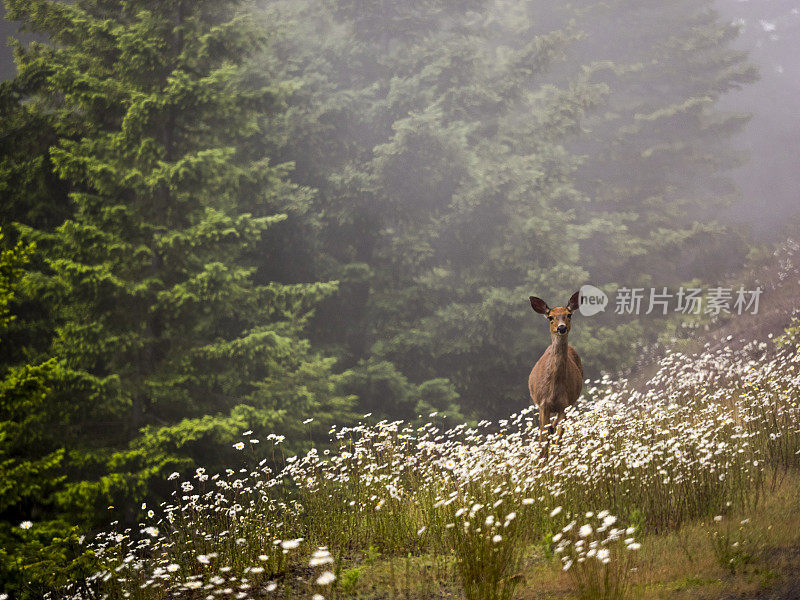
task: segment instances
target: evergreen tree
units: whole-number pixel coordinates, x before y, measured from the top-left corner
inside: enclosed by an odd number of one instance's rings
[[[589,2],[574,5],[568,17],[577,19],[576,27],[586,33],[571,49],[560,75],[580,64],[587,65],[593,81],[604,82],[611,91],[602,109],[590,115],[585,122],[586,133],[570,147],[585,158],[575,180],[580,189],[592,194],[592,211],[605,217],[615,235],[595,236],[583,245],[585,255],[615,256],[615,260],[593,265],[592,274],[599,283],[620,282],[650,286],[675,285],[693,277],[709,278],[740,265],[747,250],[743,239],[719,220],[720,212],[737,199],[737,191],[726,173],[747,158],[729,142],[748,123],[749,115],[723,112],[716,105],[721,96],[757,80],[757,67],[748,63],[746,53],[731,46],[738,34],[738,25],[720,20],[711,2],[634,2],[618,0],[600,5]]]
[[[0,200],[0,214],[6,224],[19,222],[45,229],[51,229],[62,223],[69,214],[69,206],[66,200],[67,186],[53,171],[48,150],[58,139],[56,124],[59,99],[54,97],[35,95],[46,72],[46,60],[32,60],[26,74],[0,83]],[[33,42],[27,50],[31,53],[44,52],[44,47]],[[18,44],[14,44],[15,54],[19,56],[27,52]],[[8,230],[6,234],[14,234],[14,230]]]
[[[3,367],[0,373],[0,584],[5,592],[19,598],[40,598],[46,590],[85,578],[93,572],[91,557],[77,550],[78,535],[70,524],[68,516],[57,509],[55,497],[64,482],[65,450],[62,443],[67,429],[74,420],[68,413],[71,407],[69,392],[77,389],[81,382],[75,381],[53,359]],[[3,232],[0,231],[0,342],[5,347],[12,345],[6,335],[17,316],[12,311],[35,246],[19,242],[8,248],[3,247]],[[29,519],[36,519],[35,528]]]
[[[519,22],[519,12],[498,13],[490,3],[474,2],[445,10],[437,3],[395,3],[389,14],[373,3],[360,3],[358,16],[347,12],[348,4],[333,3],[329,13],[313,2],[303,6],[291,5],[298,21],[328,33],[307,51],[303,27],[287,37],[285,54],[302,56],[290,73],[306,86],[293,98],[300,118],[291,124],[283,156],[297,161],[296,176],[319,187],[318,210],[325,215],[319,267],[342,281],[342,291],[321,314],[345,314],[344,320],[319,319],[316,339],[338,345],[362,384],[347,389],[360,396],[364,407],[383,406],[383,413],[398,416],[415,386],[446,376],[454,387],[450,403],[458,401],[471,415],[486,414],[487,397],[500,415],[519,405],[519,386],[513,383],[529,362],[533,323],[526,305],[530,289],[568,290],[585,273],[578,268],[578,244],[588,228],[572,230],[566,242],[561,232],[576,219],[575,211],[563,209],[583,202],[568,178],[577,164],[561,146],[587,108],[601,100],[604,86],[577,82],[570,88],[542,87],[537,84],[573,37],[568,29],[536,31],[532,22]],[[378,384],[388,373],[390,363],[411,386]],[[301,157],[323,147],[331,158],[304,164]],[[391,17],[398,26],[381,26],[379,36],[366,23]],[[422,19],[426,27],[405,29],[398,24]],[[404,414],[412,418],[417,414],[409,405]]]
[[[329,345],[359,374],[348,390],[361,396],[364,406],[383,406],[388,415],[407,405],[408,387],[446,376],[468,414],[500,416],[528,403],[525,381],[532,364],[549,341],[526,301],[531,292],[562,303],[583,283],[592,282],[611,291],[618,285],[674,285],[695,278],[711,277],[743,255],[742,237],[710,220],[710,195],[730,192],[721,174],[735,159],[728,142],[746,118],[714,111],[719,95],[751,80],[754,74],[743,55],[728,48],[736,32],[703,6],[688,11],[687,2],[565,5],[507,0],[442,6],[438,3],[315,2],[309,2],[270,3],[267,10],[286,18],[287,32],[278,45],[287,63],[273,68],[298,81],[298,90],[291,98],[293,118],[274,152],[297,163],[296,181],[316,186],[322,233],[314,240],[317,272],[342,280],[341,293],[327,302],[315,324],[314,339]],[[639,346],[664,330],[664,322],[616,319],[611,315],[581,322],[573,336],[591,376],[628,366]],[[711,249],[698,257],[697,247]]]
[[[311,193],[288,182],[289,164],[271,164],[266,156],[254,152],[252,140],[262,136],[260,115],[282,111],[283,85],[271,81],[268,86],[249,80],[240,66],[247,55],[267,40],[234,2],[86,1],[75,2],[8,0],[8,14],[53,42],[17,49],[19,80],[39,76],[30,104],[55,107],[49,118],[58,136],[47,152],[56,176],[69,191],[70,217],[53,229],[20,224],[24,237],[37,241],[44,263],[25,279],[28,297],[47,298],[55,323],[49,353],[63,385],[49,386],[29,413],[6,392],[13,420],[30,419],[61,423],[37,449],[61,452],[56,471],[63,480],[49,500],[52,510],[82,516],[90,522],[106,516],[108,504],[132,508],[131,498],[158,491],[165,474],[198,463],[215,470],[233,463],[237,452],[231,447],[245,429],[283,433],[295,441],[307,432],[299,420],[313,413],[312,435],[326,433],[329,419],[346,420],[350,399],[334,393],[333,359],[317,357],[301,334],[317,301],[335,291],[335,283],[285,284],[257,275],[253,258],[265,238],[279,237],[287,215],[302,213]]]

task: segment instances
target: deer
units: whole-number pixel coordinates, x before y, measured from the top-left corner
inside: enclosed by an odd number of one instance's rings
[[[539,439],[541,446],[541,456],[547,457],[548,453],[549,436],[557,429],[556,444],[559,444],[563,433],[563,421],[566,409],[577,401],[583,387],[583,369],[580,357],[574,348],[567,343],[573,313],[578,309],[580,292],[574,292],[566,306],[551,308],[541,298],[530,296],[530,303],[535,312],[543,315],[548,319],[551,338],[551,342],[534,366],[530,374],[528,382],[531,399],[539,411]],[[556,416],[555,424],[551,423],[551,417]]]

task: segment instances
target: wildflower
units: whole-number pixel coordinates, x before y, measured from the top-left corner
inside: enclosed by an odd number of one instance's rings
[[[316,584],[321,586],[328,585],[333,582],[337,578],[332,571],[326,571],[320,575],[316,580]]]
[[[168,565],[167,564],[166,570],[167,572],[172,573],[177,571],[181,568],[178,564],[172,563]]]
[[[329,551],[325,548],[321,548],[313,553],[312,557],[309,562],[309,566],[312,567],[320,566],[326,564],[333,563],[334,561]]]
[[[303,537],[291,540],[285,540],[279,543],[284,550],[290,550],[298,548],[301,541],[303,541]]]
[[[242,450],[244,447],[244,443],[242,442],[238,442],[234,444],[233,443],[232,447],[237,450]]]
[[[714,517],[714,521],[717,522],[721,522],[723,517],[721,516],[723,515],[718,515]]]
[[[557,507],[553,509],[550,513],[550,516],[551,518],[556,516],[562,512],[562,506],[557,506]]]
[[[570,569],[573,564],[573,560],[571,559],[567,559],[565,562],[564,567],[563,565],[562,570],[566,571]]]
[[[584,524],[586,525],[581,526],[579,530],[579,533],[580,537],[584,538],[588,536],[593,533],[592,527],[588,524]]]
[[[603,518],[603,527],[605,528],[609,527],[614,524],[617,520],[617,517],[612,515],[608,515]]]
[[[263,561],[267,561],[269,558],[269,556],[265,554],[262,554],[258,556],[258,560]]]
[[[33,525],[34,524],[30,521],[27,520],[20,523],[19,527],[24,530],[30,529]]]
[[[500,543],[502,540],[502,536],[498,534],[492,537],[492,542],[495,544]]]
[[[606,561],[610,558],[610,552],[608,548],[601,548],[597,550],[596,554],[596,558],[601,561],[601,562]]]
[[[317,593],[312,596],[312,600],[325,600],[324,596],[320,594]]]
[[[254,432],[252,430],[248,430],[244,432],[241,435],[245,437],[250,435]]]
[[[158,536],[159,531],[156,527],[150,526],[143,529],[142,532],[152,537],[154,537]]]
[[[302,424],[306,424],[310,423],[315,419],[311,418],[309,418],[302,421]]]
[[[427,527],[426,526],[422,526],[417,532],[417,535],[420,536],[426,531]]]
[[[627,544],[627,549],[630,550],[634,550],[632,551],[638,550],[641,548],[641,544],[635,542],[628,545]]]
[[[267,592],[270,592],[274,591],[277,587],[277,583],[273,582],[269,582],[265,588]]]

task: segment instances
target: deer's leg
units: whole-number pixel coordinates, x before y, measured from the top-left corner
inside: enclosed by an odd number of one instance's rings
[[[555,426],[556,432],[556,444],[560,449],[561,440],[563,433],[563,420],[565,416],[564,411],[558,411],[556,418]]]
[[[540,433],[539,438],[541,450],[539,455],[546,458],[548,455],[548,437],[550,425],[550,411],[543,405],[539,407],[539,423]]]

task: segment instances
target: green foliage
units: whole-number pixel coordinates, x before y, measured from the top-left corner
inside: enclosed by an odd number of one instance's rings
[[[727,522],[723,524],[715,523],[709,532],[709,536],[713,553],[720,566],[729,571],[732,576],[741,571],[747,566],[757,561],[761,550],[760,545],[753,531],[748,518],[737,524]],[[714,517],[716,521],[720,517]]]
[[[3,543],[0,553],[0,579],[4,584],[4,591],[17,598],[42,598],[46,592],[62,589],[69,584],[80,590],[91,591],[87,580],[98,571],[100,564],[93,551],[87,550],[83,544],[83,539],[77,527],[72,527],[61,521],[39,521],[33,528],[26,530],[4,524],[0,528],[0,539]]]
[[[266,34],[232,2],[156,3],[147,0],[105,3],[7,0],[8,17],[47,37],[48,42],[16,47],[18,77],[0,91],[0,99],[11,111],[2,120],[3,144],[40,124],[47,126],[0,163],[0,186],[14,195],[3,214],[38,251],[24,275],[19,266],[33,246],[23,243],[1,257],[0,286],[4,324],[12,301],[20,316],[3,355],[0,404],[0,517],[11,524],[31,520],[37,533],[47,521],[60,524],[31,546],[11,536],[7,551],[15,567],[7,575],[21,591],[24,582],[36,582],[23,593],[35,598],[87,566],[63,529],[65,523],[95,524],[111,518],[134,523],[143,497],[163,497],[165,476],[175,470],[189,470],[198,461],[217,471],[229,465],[243,430],[287,432],[290,452],[322,438],[332,422],[348,422],[352,398],[338,394],[333,360],[319,356],[302,337],[316,304],[336,291],[337,283],[282,283],[259,265],[260,253],[292,237],[284,221],[303,212],[310,192],[289,182],[290,164],[273,163],[252,143],[263,135],[263,117],[279,114],[289,86],[279,81],[253,81],[241,70],[244,59],[266,43]],[[47,220],[36,216],[46,192],[59,207]],[[314,415],[313,431],[301,430],[300,419]],[[31,177],[42,187],[32,191]]]
[[[33,249],[33,245],[24,245],[21,241],[11,248],[4,248],[4,233],[0,228],[0,334],[4,334],[6,329],[15,317],[10,311],[9,305],[14,301],[16,289],[24,272],[23,267],[28,262],[29,256]]]
[[[434,2],[409,7],[400,3],[387,12],[378,4],[363,4],[357,17],[341,4],[277,3],[272,10],[298,24],[276,43],[284,52],[308,58],[287,70],[307,85],[290,100],[298,113],[278,150],[296,163],[295,179],[319,188],[316,204],[323,217],[316,267],[322,275],[342,281],[341,293],[329,300],[314,322],[315,339],[336,348],[352,364],[390,364],[416,386],[431,382],[425,393],[449,379],[465,413],[480,414],[488,400],[499,414],[518,404],[518,376],[527,366],[528,343],[518,335],[531,329],[529,315],[524,309],[530,287],[547,280],[552,289],[570,288],[577,268],[579,234],[571,236],[565,249],[561,230],[575,215],[570,211],[554,213],[552,227],[540,228],[540,215],[568,202],[583,202],[567,179],[578,163],[554,141],[556,88],[539,95],[529,92],[574,36],[569,30],[539,31],[531,20],[517,21],[518,14],[494,15],[486,3],[476,2],[454,11]],[[386,402],[378,388],[356,392],[365,411],[382,404],[393,415],[413,417],[417,407],[396,377],[389,392],[399,403]],[[600,101],[603,89],[587,85],[561,95],[574,101],[577,114]],[[521,115],[536,134],[519,136]],[[301,18],[322,28],[322,36],[299,25]],[[394,25],[371,32],[369,28],[388,19]],[[533,255],[545,271],[531,271]],[[425,22],[425,27],[409,28],[408,23]],[[563,269],[554,266],[566,256]],[[507,40],[496,49],[496,39]]]
[[[359,580],[362,574],[362,569],[358,567],[344,569],[341,573],[339,579],[339,586],[343,594],[347,596],[353,596],[355,595]]]
[[[728,141],[748,120],[716,109],[718,98],[757,76],[743,54],[730,48],[737,28],[719,21],[707,2],[513,2],[376,2],[372,0],[282,0],[266,3],[251,15],[235,0],[207,2],[5,0],[8,16],[48,41],[14,46],[18,76],[0,85],[0,213],[13,239],[0,256],[0,518],[11,525],[2,533],[14,594],[32,597],[70,577],[80,582],[92,560],[76,546],[66,523],[135,522],[142,497],[166,495],[165,475],[203,464],[213,471],[233,464],[243,429],[285,435],[289,454],[325,441],[331,424],[352,421],[354,404],[375,417],[437,423],[508,414],[527,404],[526,376],[548,341],[543,324],[530,312],[527,297],[533,293],[559,305],[584,282],[611,291],[621,285],[670,285],[711,279],[743,255],[743,237],[715,221],[715,209],[736,196],[722,173],[742,160]],[[663,331],[664,323],[606,315],[577,325],[572,336],[590,376],[629,365],[640,347]],[[24,534],[16,524],[29,520],[37,524]]]
[[[426,381],[418,385],[411,383],[391,362],[370,360],[362,362],[342,374],[338,381],[339,389],[344,393],[360,399],[359,407],[369,413],[392,419],[420,418],[424,421],[448,419],[450,424],[461,422],[463,418],[458,405],[458,394],[451,383],[446,379],[439,378]]]
[[[548,342],[546,332],[529,309],[527,297],[533,293],[559,304],[588,281],[610,292],[621,286],[675,286],[694,278],[711,281],[745,256],[743,236],[716,221],[716,209],[736,195],[723,173],[741,159],[729,139],[747,123],[747,116],[726,114],[715,108],[720,95],[754,80],[755,70],[731,44],[737,28],[718,20],[708,7],[684,2],[579,4],[472,2],[455,10],[436,3],[316,2],[271,2],[264,18],[288,23],[269,50],[294,59],[279,65],[260,55],[253,64],[297,80],[298,88],[288,99],[293,114],[268,141],[275,153],[296,163],[293,179],[319,189],[312,202],[319,216],[319,232],[303,255],[309,270],[341,282],[340,292],[326,301],[313,322],[314,338],[361,371],[383,365],[385,389],[362,382],[356,392],[365,411],[384,405],[387,417],[415,414],[398,374],[417,385],[444,378],[451,381],[464,415],[501,417],[527,404],[526,374]],[[609,313],[579,323],[571,339],[581,353],[589,376],[630,366],[642,345],[655,341],[671,319],[636,319],[615,315]]]
[[[793,317],[789,325],[781,335],[776,338],[775,342],[776,346],[790,352],[800,344],[800,318],[796,317]]]

